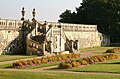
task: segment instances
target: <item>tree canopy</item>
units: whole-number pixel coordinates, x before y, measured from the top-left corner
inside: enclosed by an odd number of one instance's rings
[[[67,10],[60,15],[60,17],[59,22],[70,23],[85,24],[97,24],[98,26],[98,31],[104,34],[109,35],[110,35],[112,43],[113,42],[120,42],[120,0],[83,0],[83,2],[82,2],[80,7],[77,7],[75,12],[71,12],[71,10]]]

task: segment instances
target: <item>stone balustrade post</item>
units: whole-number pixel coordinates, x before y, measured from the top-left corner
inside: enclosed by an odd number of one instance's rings
[[[53,52],[53,41],[50,41],[50,54],[54,53]]]
[[[70,40],[71,44],[71,52],[75,51],[74,50],[74,41],[72,40]]]
[[[77,48],[76,46],[77,50],[79,50],[79,41],[77,40],[75,40],[76,44]]]
[[[43,53],[44,55],[45,51],[45,41],[43,41],[43,47],[42,45],[43,49],[42,47]]]
[[[53,51],[53,27],[51,27],[51,35],[50,40],[51,52],[50,52],[52,55]]]

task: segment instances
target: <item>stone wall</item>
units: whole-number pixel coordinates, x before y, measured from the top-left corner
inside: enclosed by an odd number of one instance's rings
[[[101,46],[101,42],[102,42],[100,38],[99,33],[97,30],[97,25],[91,25],[79,24],[75,24],[61,23],[51,23],[54,28],[54,30],[60,29],[56,27],[59,26],[61,26],[62,30],[65,34],[69,40],[74,40],[72,41],[78,40],[79,44],[79,48],[85,48],[92,47]],[[62,39],[62,45],[61,43],[62,47],[61,45],[62,50],[64,50],[64,46],[65,47],[63,43],[65,43],[65,41],[62,36],[61,41]]]
[[[97,30],[96,32],[65,32],[66,36],[70,39],[74,41],[77,40],[79,41],[79,46],[80,48],[84,48],[93,47],[100,46],[101,42],[100,44],[100,39],[98,35],[98,34]]]
[[[64,51],[66,47],[66,41],[67,43],[66,38],[67,36],[69,42],[71,39],[74,43],[77,39],[79,46],[79,48],[86,48],[91,47],[102,46],[106,46],[110,44],[110,38],[106,37],[106,35],[99,35],[102,33],[99,33],[97,29],[97,25],[92,25],[78,24],[74,24],[62,23],[52,22],[48,22],[47,25],[48,27],[49,25],[53,27],[53,34],[51,33],[53,35],[49,35],[52,36],[53,42],[53,47],[54,51],[53,49],[54,52],[59,51]]]
[[[101,44],[101,43],[98,31],[97,30],[97,25],[92,25],[78,24],[61,24],[61,26],[62,26],[64,31],[66,35],[69,39],[70,40],[74,40],[72,41],[78,40],[79,44],[79,47],[82,48],[94,47],[102,45]]]
[[[101,45],[99,46],[110,46],[110,36],[109,35],[105,35],[100,33],[99,34]]]
[[[0,55],[6,47],[16,38],[17,38],[18,34],[19,35],[18,31],[8,30],[0,30]]]
[[[14,38],[17,38],[19,34],[19,31],[18,33],[19,29],[19,25],[20,27],[22,25],[22,21],[18,20],[12,20],[4,19],[0,19],[0,54],[2,54],[4,49],[14,40],[16,39]]]
[[[77,24],[60,23],[56,22],[48,22],[46,25],[45,30],[47,31],[48,29],[48,33],[46,35],[50,42],[51,41],[52,41],[51,46],[54,48],[50,48],[55,50],[52,50],[52,51],[56,50],[55,51],[59,50],[57,51],[64,51],[65,49],[65,45],[66,41],[65,37],[66,37],[70,40],[74,40],[72,41],[78,40],[79,46],[79,48],[83,48],[94,47],[103,45],[104,42],[104,46],[105,46],[109,45],[110,41],[109,37],[104,35],[104,36],[99,33],[97,29],[97,25],[93,25]],[[4,49],[16,38],[19,36],[19,28],[22,24],[22,21],[18,20],[8,20],[0,19],[0,55]],[[38,34],[39,36],[39,32],[37,33],[38,25],[37,26],[33,31],[35,31],[30,33],[34,35]],[[42,24],[43,24],[43,22],[39,22]],[[49,28],[51,29],[49,33]],[[52,26],[52,28],[49,27]],[[64,32],[64,36],[63,34]],[[57,46],[57,50],[56,48]]]

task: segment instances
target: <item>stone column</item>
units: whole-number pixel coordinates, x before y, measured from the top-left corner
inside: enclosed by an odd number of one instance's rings
[[[38,34],[38,26],[37,22],[35,26],[36,34],[37,36]]]
[[[50,40],[51,52],[50,52],[52,55],[53,51],[53,27],[51,27],[51,36]]]
[[[62,25],[60,28],[60,53],[62,50]]]
[[[74,40],[76,41],[76,45],[78,47],[76,47],[78,51],[79,49],[79,41],[78,40]]]
[[[71,52],[75,51],[74,50],[74,44],[73,40],[70,40],[71,44]]]
[[[45,56],[45,41],[43,41],[43,47],[42,45],[43,49],[42,47],[43,53]]]
[[[50,54],[54,53],[53,52],[53,41],[50,41]]]
[[[62,35],[61,37],[62,33],[62,30],[61,25],[60,23],[58,27],[59,28],[60,34],[60,41],[59,39],[60,43],[59,45],[58,43],[59,47],[59,52],[61,52],[61,46],[62,46],[61,42],[62,44],[61,39]]]

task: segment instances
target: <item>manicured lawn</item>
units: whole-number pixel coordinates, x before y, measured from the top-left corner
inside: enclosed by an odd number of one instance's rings
[[[116,47],[93,47],[91,48],[81,48],[80,50],[83,52],[91,52],[89,51],[99,52],[103,51],[103,52],[107,50],[107,49],[111,49]]]
[[[7,68],[12,66],[12,64],[3,64],[5,65],[0,65],[0,69],[2,69]]]
[[[32,56],[18,55],[0,55],[0,62],[7,61],[15,60],[20,59],[29,58],[34,57],[36,56]],[[98,54],[102,54],[104,53],[100,51],[106,51],[104,50],[115,48],[113,47],[95,47],[91,48],[87,48],[79,49],[84,52],[89,52],[93,51],[97,54],[98,52]]]
[[[35,69],[44,67],[55,66],[57,65],[57,67],[60,62],[53,62],[55,63],[47,64],[42,64],[37,66],[33,66],[25,68],[26,69]]]
[[[120,76],[114,76],[116,75],[112,76],[114,75],[109,75],[103,74],[105,75],[101,74],[97,75],[98,74],[81,74],[71,73],[57,72],[35,72],[21,71],[7,71],[1,70],[0,73],[0,79],[120,79]]]
[[[52,63],[44,64],[33,66],[27,67],[23,69],[35,69],[44,67],[55,66],[59,66],[57,65],[61,62],[54,62]],[[4,69],[8,68],[12,66],[12,64],[3,64],[5,65],[0,65],[0,69]]]
[[[67,73],[66,70],[62,70],[63,71],[65,71],[65,72],[60,72],[61,70],[57,69],[52,69],[52,70],[51,72],[46,72],[41,70],[42,71],[36,71],[32,72],[32,69],[38,70],[36,69],[39,68],[53,66],[57,65],[58,67],[59,62],[55,62],[48,64],[43,64],[38,66],[34,66],[23,69],[7,69],[9,68],[5,69],[5,68],[9,66],[12,66],[12,64],[8,64],[0,65],[0,79],[120,79],[120,75],[114,75],[114,73],[116,73],[120,74],[120,59],[116,60],[109,60],[105,62],[95,64],[82,67],[78,68],[75,68],[67,70],[68,72]],[[1,55],[0,58],[0,62],[5,61],[7,61],[19,59],[35,57],[36,56],[27,56],[11,55]],[[104,51],[110,48],[114,48],[112,47],[93,47],[95,48],[90,48],[82,49],[82,51],[88,52],[95,51],[96,54],[102,54],[104,53],[100,51]],[[97,72],[95,73],[99,72],[110,73],[112,74],[98,74],[80,73],[78,72]],[[57,70],[54,72],[52,72],[54,70]],[[76,72],[78,73],[73,73]]]
[[[99,72],[112,73],[119,73],[120,75],[120,59],[116,60],[111,60],[104,62],[96,64],[86,66],[78,68],[71,69],[73,70],[71,71],[78,72]]]
[[[37,57],[35,55],[31,56],[19,55],[0,55],[0,62],[7,61],[16,60],[21,59],[28,58]]]

